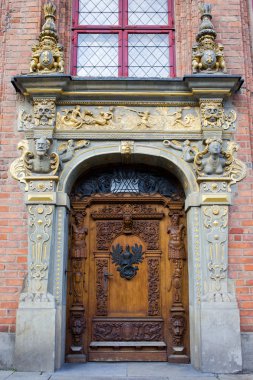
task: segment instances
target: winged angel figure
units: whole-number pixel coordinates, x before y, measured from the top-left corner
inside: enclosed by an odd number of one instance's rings
[[[130,246],[126,244],[126,248],[123,252],[123,247],[119,244],[117,244],[116,247],[112,245],[112,253],[111,251],[112,259],[112,263],[114,263],[118,266],[117,271],[119,271],[122,278],[126,278],[128,280],[132,279],[137,273],[138,267],[139,266],[133,266],[133,264],[138,264],[142,262],[143,260],[143,256],[144,252],[142,250],[142,245],[138,246],[138,244],[135,244],[135,245],[131,247],[132,249],[132,253],[131,253]]]

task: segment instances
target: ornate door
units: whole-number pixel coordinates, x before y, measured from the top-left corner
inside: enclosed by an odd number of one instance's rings
[[[187,271],[185,241],[185,221],[182,200],[172,200],[159,194],[152,195],[114,194],[107,195],[97,194],[72,203],[69,266],[68,264],[67,361],[162,361],[189,362]]]

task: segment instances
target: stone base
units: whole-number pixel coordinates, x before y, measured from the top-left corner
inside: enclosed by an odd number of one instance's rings
[[[230,303],[226,302],[218,303],[207,303],[203,302],[201,305],[201,332],[202,362],[201,369],[203,372],[226,373],[235,373],[242,370],[242,357],[241,346],[240,323],[239,310],[236,303]]]
[[[14,352],[15,338],[15,334],[13,333],[0,333],[0,369],[12,369],[14,366]]]
[[[243,365],[243,371],[250,372],[248,371],[253,371],[253,333],[247,332],[249,333],[243,333],[241,334],[242,342],[242,347]]]
[[[14,364],[17,371],[44,371],[53,372],[55,369],[55,329],[56,311],[54,305],[44,308],[42,307],[38,308],[34,307],[31,308],[27,307],[18,309],[17,314],[16,336],[15,353],[15,359]]]

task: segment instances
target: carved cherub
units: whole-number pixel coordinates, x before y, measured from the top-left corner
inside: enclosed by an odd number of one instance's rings
[[[59,157],[57,153],[47,154],[50,146],[50,141],[43,137],[35,140],[35,152],[30,152],[30,151],[25,154],[24,161],[26,170],[29,174],[33,173],[42,174],[48,174],[52,175],[56,173],[58,169],[59,165]]]
[[[204,151],[200,152],[195,156],[194,163],[196,167],[199,174],[203,176],[204,175],[222,175],[224,172],[227,165],[228,167],[231,163],[231,153],[225,152],[222,148],[222,140],[218,138],[210,138],[205,141],[206,147]]]
[[[176,150],[182,151],[182,158],[187,162],[193,162],[194,160],[194,158],[197,152],[197,148],[195,146],[191,146],[191,142],[188,140],[183,141],[185,142],[180,143],[179,141],[175,140],[164,140],[163,143],[165,146],[170,147]]]
[[[63,143],[59,148],[58,153],[59,151],[60,160],[60,164],[62,168],[64,163],[71,160],[74,156],[76,150],[86,147],[90,145],[90,142],[86,140],[80,140],[76,142],[72,139],[70,140],[68,140],[67,143]]]

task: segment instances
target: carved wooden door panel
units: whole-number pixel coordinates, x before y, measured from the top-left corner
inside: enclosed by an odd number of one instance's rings
[[[96,197],[85,205],[75,204],[72,219],[71,255],[69,261],[69,285],[68,312],[67,361],[158,361],[189,362],[188,317],[188,299],[184,215],[182,211],[183,202],[166,202],[162,196],[142,197],[115,195],[108,197]]]

